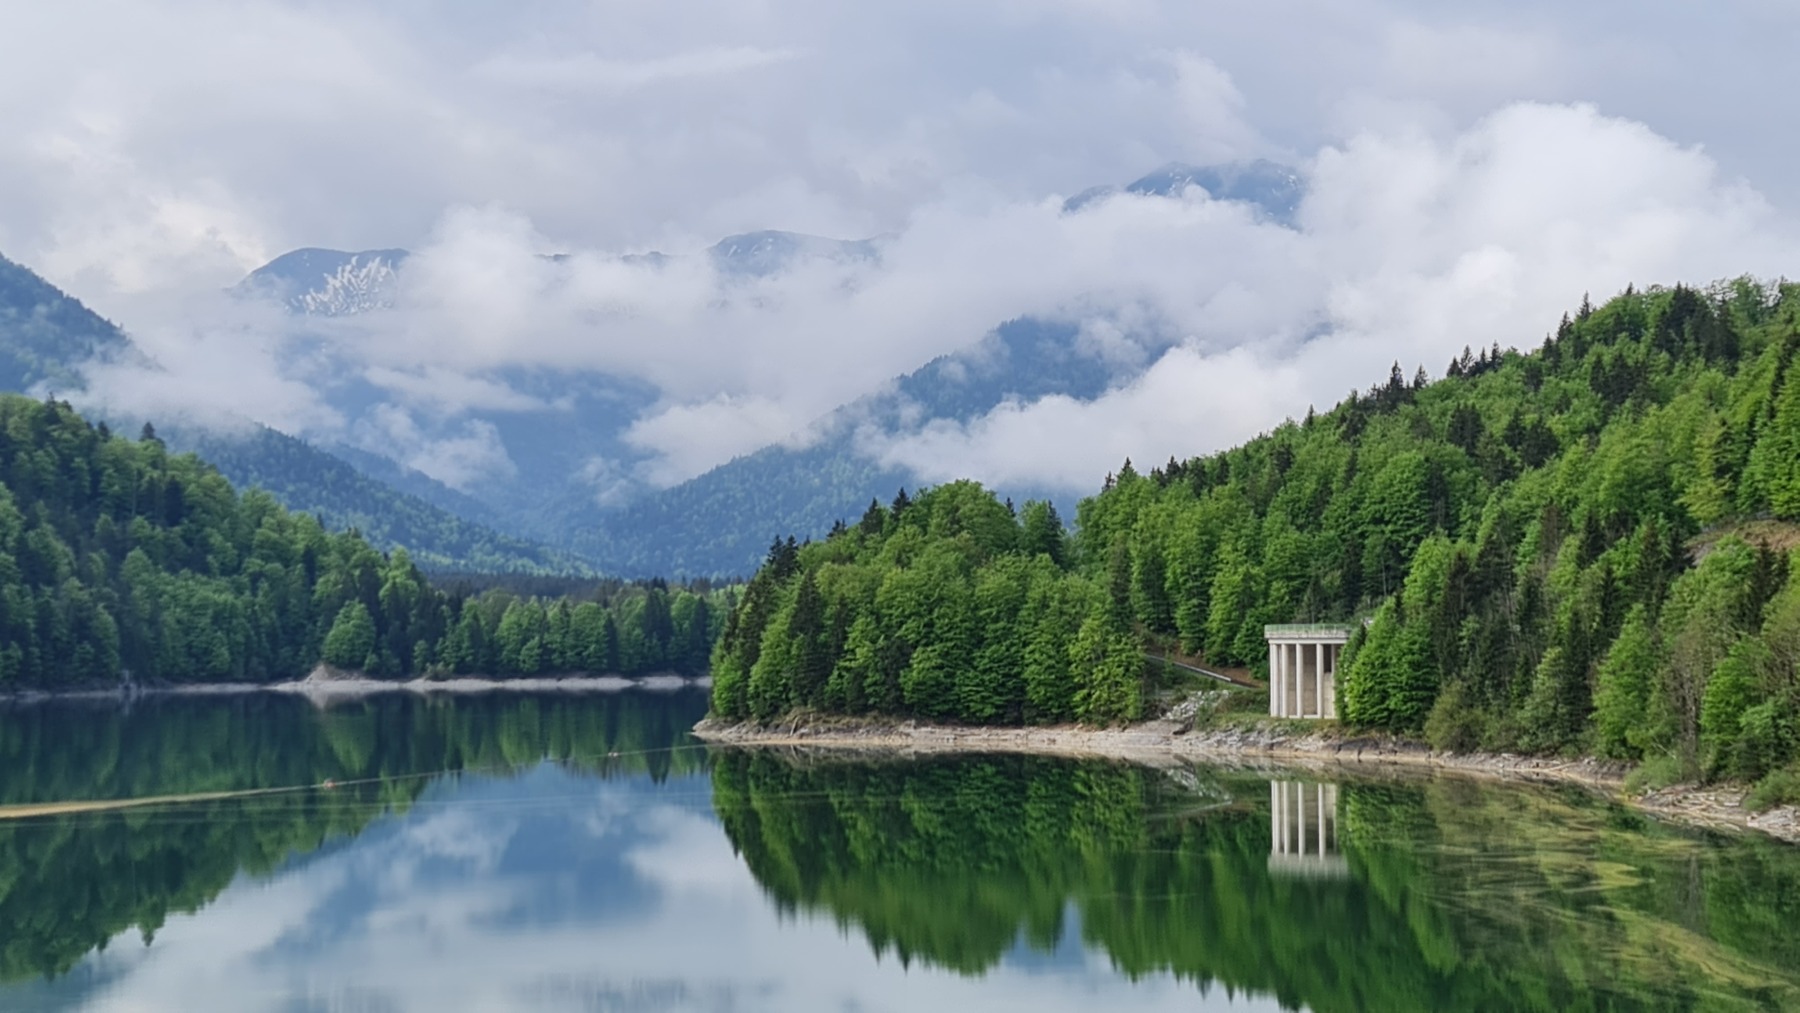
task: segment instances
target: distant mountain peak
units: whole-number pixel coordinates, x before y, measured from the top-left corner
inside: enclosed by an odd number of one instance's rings
[[[1173,197],[1178,196],[1190,186],[1198,186],[1214,199],[1249,204],[1271,220],[1291,227],[1306,190],[1306,180],[1293,168],[1263,158],[1201,166],[1182,163],[1170,163],[1121,187],[1108,185],[1089,188],[1067,199],[1064,204],[1064,212],[1074,212],[1114,194],[1121,193]]]
[[[763,230],[726,237],[707,250],[716,270],[723,274],[753,277],[760,277],[776,273],[800,259],[821,259],[847,263],[875,259],[879,253],[873,239],[843,240],[778,230]]]
[[[292,312],[324,316],[346,316],[392,306],[398,270],[410,253],[403,249],[384,249],[350,252],[319,248],[303,248],[286,253],[253,272],[236,287],[235,292],[281,301]]]

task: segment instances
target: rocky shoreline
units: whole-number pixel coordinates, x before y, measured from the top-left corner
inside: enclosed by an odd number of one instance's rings
[[[1157,766],[1196,761],[1267,761],[1321,771],[1354,767],[1406,768],[1497,779],[1579,785],[1653,815],[1684,823],[1719,829],[1761,832],[1790,843],[1800,843],[1800,807],[1785,806],[1758,813],[1745,809],[1743,787],[1682,785],[1632,797],[1623,788],[1629,765],[1590,758],[1559,759],[1501,754],[1459,754],[1434,752],[1420,743],[1397,738],[1368,736],[1349,737],[1293,723],[1273,722],[1251,726],[1188,730],[1174,721],[1151,721],[1119,728],[942,726],[916,723],[820,718],[765,725],[719,722],[709,718],[695,726],[694,734],[705,742],[725,746],[778,746],[905,755],[999,752],[1114,759]]]

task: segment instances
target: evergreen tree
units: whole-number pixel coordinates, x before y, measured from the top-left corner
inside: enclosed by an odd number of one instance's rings
[[[374,650],[376,642],[375,625],[368,609],[360,601],[352,601],[345,604],[338,612],[324,641],[322,658],[327,664],[346,669],[361,668]]]

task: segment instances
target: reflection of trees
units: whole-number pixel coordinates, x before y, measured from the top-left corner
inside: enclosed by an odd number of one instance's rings
[[[1341,816],[1349,876],[1330,880],[1271,875],[1267,782],[1227,783],[1234,798],[1260,800],[1189,816],[1173,779],[1134,767],[1022,757],[931,759],[906,764],[789,762],[767,753],[732,753],[714,762],[715,806],[734,844],[771,897],[784,908],[822,912],[861,929],[876,949],[970,973],[984,972],[1020,941],[1048,952],[1061,936],[1063,911],[1078,912],[1082,938],[1130,976],[1166,971],[1201,982],[1266,992],[1316,1010],[1603,1010],[1777,1008],[1795,1002],[1800,953],[1790,933],[1774,933],[1800,898],[1800,853],[1763,841],[1700,841],[1552,794],[1468,784],[1344,786]]]
[[[0,981],[65,972],[95,947],[132,927],[152,936],[170,914],[204,907],[240,872],[260,876],[334,838],[353,836],[383,814],[404,810],[434,778],[448,771],[503,772],[549,759],[601,773],[663,777],[702,770],[706,754],[684,734],[706,706],[699,694],[432,698],[387,694],[321,712],[299,699],[270,696],[151,700],[133,708],[68,706],[18,708],[0,720],[0,751],[8,774],[0,783],[0,805],[68,799],[108,799],[337,783],[338,788],[0,822]]]

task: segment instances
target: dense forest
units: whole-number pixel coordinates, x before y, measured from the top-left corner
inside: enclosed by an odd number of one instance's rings
[[[239,488],[255,487],[267,491],[291,512],[311,514],[331,529],[354,529],[378,549],[406,548],[415,562],[428,571],[452,569],[551,574],[587,574],[595,571],[590,562],[566,552],[499,532],[480,511],[467,509],[473,502],[444,488],[438,497],[456,501],[466,512],[453,512],[399,486],[407,478],[416,486],[436,484],[373,454],[355,455],[357,464],[348,463],[349,451],[327,452],[299,439],[258,424],[236,432],[212,432],[199,428],[182,427],[163,434],[171,448],[195,452]]]
[[[290,513],[259,489],[240,495],[213,468],[192,455],[171,454],[148,425],[135,441],[90,424],[64,403],[0,395],[0,686],[199,681],[268,681],[302,676],[320,661],[377,675],[473,673],[507,676],[572,672],[702,671],[733,592],[695,593],[654,581],[583,599],[523,597],[498,589],[475,595],[434,587],[403,549],[384,555],[355,533],[328,533],[314,517]]]
[[[1341,876],[1285,874],[1272,864],[1268,778],[1226,771],[1170,772],[1123,764],[1013,755],[914,758],[904,763],[798,760],[766,751],[726,751],[713,760],[713,804],[737,852],[776,904],[860,932],[877,953],[974,976],[1005,967],[1090,959],[1095,950],[1126,976],[1173,974],[1206,990],[1273,995],[1284,1008],[1320,1011],[1668,1011],[1789,1009],[1800,997],[1800,948],[1788,929],[1800,891],[1800,858],[1790,846],[1762,838],[1701,839],[1573,794],[1456,780],[1341,784],[1334,846],[1347,866]],[[1483,850],[1482,875],[1452,858],[1472,847]]]
[[[1123,720],[1142,711],[1146,690],[1138,648],[1161,638],[1219,664],[1265,667],[1264,623],[1366,619],[1339,668],[1341,712],[1348,724],[1424,735],[1440,747],[1592,752],[1654,763],[1668,774],[1764,777],[1800,756],[1800,571],[1790,559],[1800,526],[1800,287],[1739,281],[1711,287],[1629,291],[1596,309],[1585,301],[1533,351],[1465,350],[1435,383],[1394,366],[1388,381],[1234,449],[1141,472],[1128,463],[1078,510],[1077,534],[1066,542],[1035,503],[1019,516],[966,482],[880,507],[819,543],[772,553],[729,622],[715,660],[715,711],[761,718],[798,707],[976,721]]]
[[[1104,569],[1090,577],[1073,566],[1072,546],[1052,505],[1033,501],[1017,512],[971,481],[938,486],[912,499],[903,490],[890,507],[873,502],[855,526],[840,525],[822,542],[777,542],[725,626],[713,659],[714,709],[720,717],[767,720],[794,708],[907,715],[979,722],[1119,721],[1140,717],[1142,651],[1121,582],[1114,594]]]

